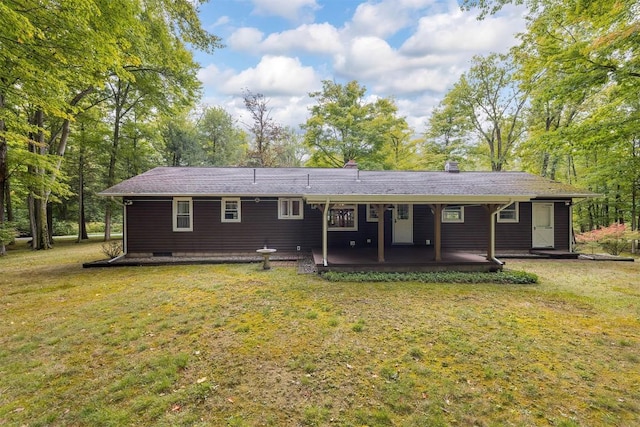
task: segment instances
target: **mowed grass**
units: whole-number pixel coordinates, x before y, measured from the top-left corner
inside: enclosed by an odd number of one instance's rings
[[[47,252],[15,250],[0,260],[0,425],[111,426],[136,425],[180,426],[442,426],[553,425],[557,426],[638,425],[640,421],[640,263],[576,261],[509,261],[507,267],[539,274],[540,285],[469,285],[406,283],[331,283],[313,275],[298,275],[293,265],[276,264],[272,271],[262,271],[258,264],[83,269],[80,263],[103,258],[99,243],[64,243]]]

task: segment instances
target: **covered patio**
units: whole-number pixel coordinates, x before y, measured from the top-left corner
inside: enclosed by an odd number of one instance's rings
[[[385,262],[379,262],[377,248],[372,247],[366,248],[332,248],[328,253],[326,263],[321,249],[313,249],[313,258],[318,272],[333,271],[345,271],[349,272],[362,271],[401,272],[423,272],[446,271],[488,272],[502,270],[503,264],[490,260],[484,255],[475,254],[459,251],[442,251],[440,260],[436,261],[434,248],[425,246],[393,246],[385,248]]]

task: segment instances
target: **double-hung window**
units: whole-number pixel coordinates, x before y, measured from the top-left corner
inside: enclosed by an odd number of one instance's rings
[[[278,201],[278,219],[303,219],[303,202],[301,198],[279,198]]]
[[[193,200],[189,197],[175,197],[173,200],[173,232],[188,231],[193,231]]]
[[[357,206],[355,205],[347,205],[337,204],[339,205],[334,205],[329,209],[327,221],[328,221],[328,230],[335,231],[357,231],[358,227]]]
[[[241,222],[241,203],[240,198],[222,198],[221,203],[221,222]]]
[[[519,222],[519,206],[518,202],[515,202],[498,212],[497,218],[497,222],[504,223],[515,223]]]
[[[464,223],[464,206],[452,206],[450,207],[445,207],[442,211],[442,223]]]

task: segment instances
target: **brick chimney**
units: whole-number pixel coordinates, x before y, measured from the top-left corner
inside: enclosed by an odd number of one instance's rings
[[[358,166],[356,161],[352,159],[351,158],[343,167],[343,168],[350,169],[358,169]]]
[[[446,172],[453,173],[459,173],[458,162],[454,161],[447,161],[444,168]]]

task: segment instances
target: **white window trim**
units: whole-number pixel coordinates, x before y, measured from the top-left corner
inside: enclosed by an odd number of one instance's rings
[[[441,218],[441,222],[444,223],[464,223],[464,206],[457,206],[453,207],[446,207],[442,209]],[[450,210],[451,209],[460,209],[460,219],[453,220],[445,218],[445,214],[446,210]]]
[[[372,211],[376,211],[375,206],[374,204],[367,204],[366,207],[366,211],[367,215],[366,220],[368,222],[378,222],[378,217],[372,217],[371,215]]]
[[[328,227],[328,231],[358,231],[358,205],[347,204],[345,205],[341,205],[341,207],[334,206],[329,209],[329,212],[334,209],[353,209],[354,213],[354,227],[332,227],[329,223]],[[326,221],[329,221],[329,218],[326,218]]]
[[[519,223],[519,202],[514,202],[515,209],[515,219],[504,219],[500,218],[500,213],[506,210],[507,209],[504,209],[498,212],[496,218],[497,216],[497,222],[500,223]]]
[[[191,197],[174,197],[172,204],[172,214],[173,232],[193,232],[193,201]],[[188,200],[189,204],[189,227],[178,227],[178,202],[183,202]]]
[[[302,198],[278,198],[278,219],[287,220],[300,220],[304,218],[304,206]],[[298,202],[300,206],[299,215],[292,215],[293,210],[292,207],[294,201]],[[289,214],[283,214],[281,207],[283,202],[287,202]]]
[[[237,223],[241,222],[241,198],[221,198],[221,222],[230,223]],[[234,219],[226,219],[225,216],[226,206],[226,202],[237,202],[237,209],[238,217]]]

